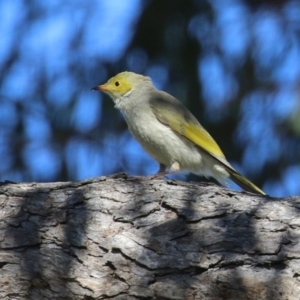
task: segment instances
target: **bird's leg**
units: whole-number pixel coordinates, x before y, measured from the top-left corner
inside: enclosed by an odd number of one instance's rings
[[[150,179],[163,178],[166,174],[166,166],[164,164],[160,163],[159,164],[159,170],[154,174],[148,176],[148,179],[152,180]]]
[[[157,173],[157,174],[164,173],[166,170],[166,166],[164,164],[160,163],[159,165],[159,169]]]
[[[150,179],[160,178],[165,176],[166,175],[178,172],[180,170],[180,166],[178,162],[176,160],[171,166],[169,171],[166,171],[166,166],[160,163],[158,172],[156,174],[152,175],[149,176]]]

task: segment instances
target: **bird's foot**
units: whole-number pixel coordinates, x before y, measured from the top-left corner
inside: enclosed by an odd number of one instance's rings
[[[155,174],[148,176],[147,178],[151,180],[154,179],[164,179],[165,176],[168,175],[178,172],[180,170],[180,166],[178,162],[176,161],[175,161],[170,168],[170,170],[168,171],[166,171],[166,166],[162,164],[160,164],[160,166],[159,171]]]
[[[154,179],[164,179],[164,177],[168,174],[170,173],[166,171],[164,172],[160,172],[147,176],[147,179],[151,180]]]

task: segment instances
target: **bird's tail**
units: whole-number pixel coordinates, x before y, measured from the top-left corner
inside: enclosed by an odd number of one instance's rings
[[[229,174],[230,174],[229,178],[242,188],[247,191],[258,194],[262,195],[266,195],[264,192],[253,183],[249,180],[243,176],[233,169],[229,168],[226,168]]]
[[[253,183],[249,180],[236,171],[228,162],[225,157],[219,157],[213,154],[205,149],[201,148],[203,150],[211,157],[215,159],[217,161],[217,165],[215,167],[221,164],[227,172],[226,177],[228,177],[228,174],[230,179],[246,191],[261,195],[266,195],[264,192]],[[219,180],[214,176],[222,185],[223,183],[221,179],[221,181]],[[225,174],[222,172],[221,172],[221,173]]]

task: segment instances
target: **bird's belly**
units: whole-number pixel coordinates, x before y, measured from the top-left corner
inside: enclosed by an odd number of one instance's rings
[[[157,118],[147,119],[147,115],[142,121],[128,122],[129,130],[146,151],[158,162],[170,168],[174,162],[178,162],[181,171],[187,171],[203,176],[216,178],[222,185],[226,185],[226,180],[229,175],[223,167],[219,165],[213,157],[203,150],[192,143],[192,142],[176,133],[171,129],[158,121]]]
[[[185,138],[177,134],[171,129],[169,127],[162,124],[156,118],[150,122],[142,121],[138,127],[134,125],[129,124],[129,129],[133,135],[146,151],[157,161],[169,167],[176,161],[179,163],[181,170],[188,170],[192,172],[198,172],[202,164],[202,155],[198,148]]]

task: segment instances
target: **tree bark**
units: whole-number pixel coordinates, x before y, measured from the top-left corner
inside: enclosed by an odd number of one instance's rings
[[[3,183],[0,187],[0,299],[119,299],[262,299],[274,300],[278,299],[299,300],[300,296],[300,197],[278,199],[227,190],[214,185],[186,183],[178,181],[131,177],[127,178],[125,174],[110,177],[103,177],[79,182],[49,183]]]

